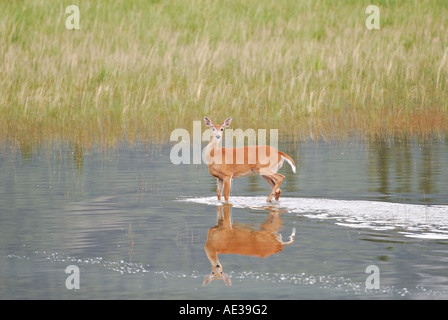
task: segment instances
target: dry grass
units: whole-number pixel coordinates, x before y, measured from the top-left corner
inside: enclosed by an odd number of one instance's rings
[[[80,30],[66,30],[65,25],[65,7],[54,1],[1,1],[0,9],[0,141],[24,142],[60,139],[89,145],[95,142],[111,144],[119,140],[146,140],[168,141],[171,130],[180,127],[191,129],[193,120],[200,120],[204,115],[220,121],[232,115],[234,128],[275,128],[298,137],[329,138],[354,134],[368,136],[421,135],[446,134],[448,126],[448,3],[442,0],[410,1],[377,1],[381,12],[381,30],[368,30],[365,26],[365,9],[371,1],[275,1],[271,0],[231,1],[80,1]]]

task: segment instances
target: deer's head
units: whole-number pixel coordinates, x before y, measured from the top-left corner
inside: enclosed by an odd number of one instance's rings
[[[222,125],[213,125],[213,124],[209,118],[205,117],[203,118],[206,125],[212,129],[212,140],[215,142],[219,142],[223,135],[223,132],[225,128],[229,126],[232,120],[230,117],[226,119]]]
[[[214,280],[222,280],[225,282],[226,286],[231,286],[231,281],[229,277],[226,273],[223,273],[222,265],[219,264],[212,266],[212,272],[204,277],[203,285],[207,285],[209,283]]]

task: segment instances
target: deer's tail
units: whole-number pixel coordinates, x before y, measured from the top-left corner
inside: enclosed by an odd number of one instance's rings
[[[281,157],[282,158],[290,165],[293,172],[296,173],[296,168],[295,164],[293,160],[290,156],[285,153],[281,152],[279,152],[279,153]]]

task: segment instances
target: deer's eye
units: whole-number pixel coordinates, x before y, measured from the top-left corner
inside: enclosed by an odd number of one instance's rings
[[[221,128],[221,131],[223,131],[223,128]]]
[[[213,131],[215,131],[215,128],[212,128]]]

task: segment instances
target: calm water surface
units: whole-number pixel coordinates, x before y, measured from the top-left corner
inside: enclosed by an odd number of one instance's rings
[[[435,139],[430,141],[398,140],[375,142],[313,142],[285,143],[279,148],[292,156],[299,165],[295,175],[286,164],[279,172],[286,176],[281,201],[268,207],[264,201],[269,191],[266,182],[258,176],[234,180],[230,202],[234,207],[223,207],[215,200],[216,180],[209,175],[206,165],[172,165],[169,158],[171,146],[140,143],[120,145],[106,150],[99,146],[89,149],[58,143],[19,149],[4,144],[0,153],[0,299],[351,299],[355,298],[448,299],[448,144],[445,140]],[[227,243],[214,244],[208,232],[216,225],[220,209],[230,216],[234,231],[264,238],[266,247],[274,248],[262,257],[259,249],[250,247],[238,252]],[[217,278],[203,286],[204,279],[212,270],[205,248],[206,244],[222,247],[218,258],[232,286]],[[79,290],[67,290],[65,268],[71,265],[79,267]],[[366,268],[373,265],[379,268],[379,289],[366,289]],[[279,234],[286,243],[295,229],[295,243],[282,246],[278,244]]]

